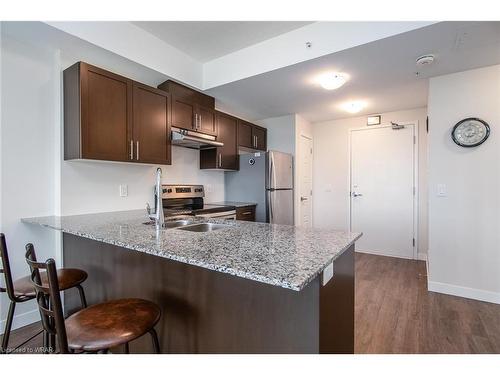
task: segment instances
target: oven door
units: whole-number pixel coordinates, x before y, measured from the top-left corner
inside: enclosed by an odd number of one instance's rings
[[[230,210],[232,211],[227,211],[212,213],[195,214],[196,217],[209,218],[215,218],[229,220],[236,220],[236,211],[234,210]]]

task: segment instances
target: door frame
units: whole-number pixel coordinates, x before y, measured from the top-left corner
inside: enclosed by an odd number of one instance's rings
[[[301,131],[298,135],[298,142],[297,149],[298,151],[294,160],[295,168],[294,190],[295,192],[294,203],[296,207],[294,217],[295,224],[297,227],[300,223],[301,212],[300,197],[300,185],[302,178],[302,169],[299,162],[301,155],[303,151],[300,146],[301,137],[305,138],[311,141],[311,151],[312,149],[311,158],[311,192],[314,188],[314,181],[313,177],[314,171],[314,144],[312,136]],[[311,227],[314,227],[314,212],[313,201],[314,197],[312,193],[310,194],[311,212]]]
[[[419,130],[419,120],[407,121],[395,122],[399,125],[409,126],[414,125],[413,132],[414,139],[413,148],[413,184],[414,188],[413,201],[413,237],[415,241],[415,245],[413,247],[413,257],[410,259],[418,259],[419,247],[419,228],[418,224],[419,212],[419,177],[418,170]],[[384,124],[373,126],[367,126],[360,128],[355,128],[349,129],[348,154],[348,169],[349,173],[348,184],[348,202],[349,208],[348,212],[349,218],[349,230],[352,231],[352,199],[351,195],[352,177],[352,134],[356,131],[365,131],[383,128],[392,127],[391,124],[384,123]]]

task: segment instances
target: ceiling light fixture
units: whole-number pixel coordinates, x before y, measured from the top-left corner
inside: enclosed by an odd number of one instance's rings
[[[366,107],[366,103],[362,101],[352,101],[354,102],[349,102],[345,103],[341,106],[344,110],[350,113],[357,113],[359,112]]]
[[[329,90],[333,90],[338,88],[345,84],[349,78],[348,74],[337,72],[329,72],[320,75],[317,77],[317,81],[324,89]]]

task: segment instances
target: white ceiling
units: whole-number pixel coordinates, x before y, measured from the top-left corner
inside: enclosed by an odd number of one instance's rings
[[[299,113],[312,122],[426,106],[427,100],[428,78],[441,75],[500,63],[500,22],[444,22],[298,64],[217,87],[206,91],[217,98],[218,108],[254,120],[294,113]],[[342,71],[350,74],[351,78],[342,88],[328,92],[310,81],[315,75],[326,70]],[[362,112],[352,115],[339,108],[342,103],[352,100],[364,100],[369,104]],[[422,54],[434,53],[437,60],[430,66],[416,69],[415,59]]]
[[[313,22],[290,22],[238,21],[206,21],[202,22],[190,21],[141,21],[143,22],[132,22],[137,26],[154,35],[160,39],[182,51],[196,60],[203,63],[268,39],[304,26]]]

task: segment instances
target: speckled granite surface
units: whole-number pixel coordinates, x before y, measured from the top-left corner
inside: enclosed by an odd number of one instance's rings
[[[319,230],[261,223],[192,218],[195,222],[213,222],[226,223],[227,227],[216,231],[200,233],[174,229],[164,229],[157,232],[154,226],[142,224],[147,220],[144,209],[129,211],[57,217],[53,216],[21,219],[25,223],[36,224],[79,236],[213,270],[298,291],[302,289],[320,273],[332,261],[342,254],[362,234],[324,230]]]

